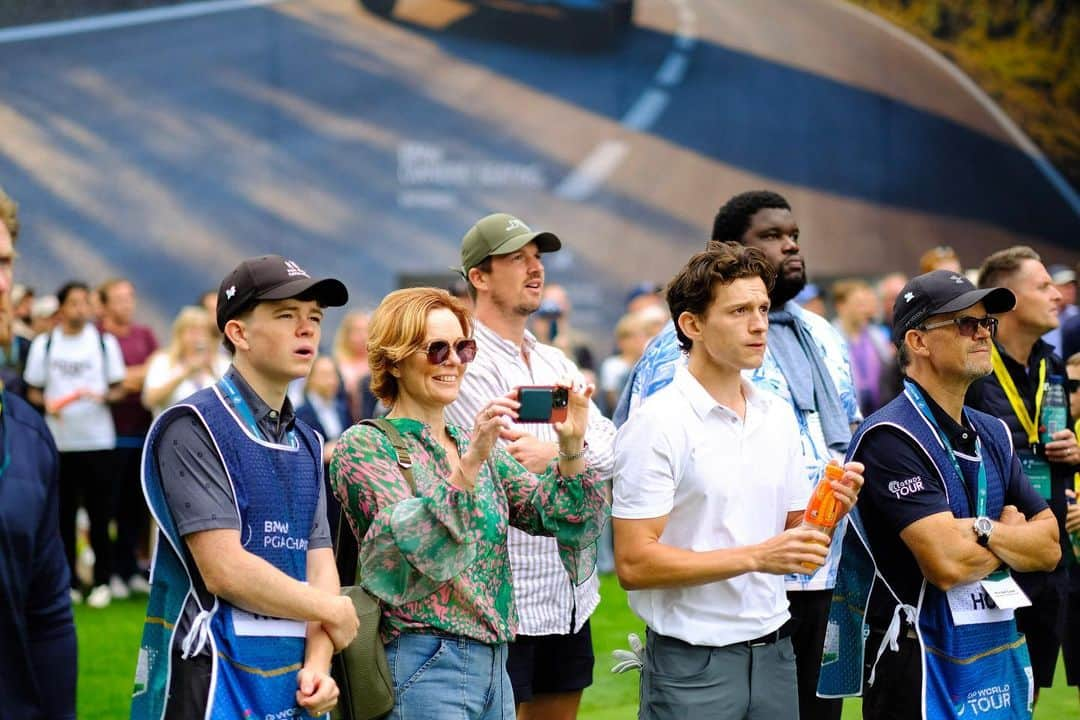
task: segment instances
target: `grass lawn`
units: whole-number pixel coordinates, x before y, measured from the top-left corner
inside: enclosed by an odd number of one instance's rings
[[[92,610],[80,605],[75,612],[80,647],[78,714],[79,720],[110,720],[127,718],[136,656],[145,604],[141,598],[124,601],[115,601],[105,610]],[[628,608],[624,593],[611,576],[602,580],[603,601],[592,619],[593,638],[597,659],[594,685],[585,693],[580,714],[581,720],[628,720],[636,718],[638,679],[637,672],[618,675],[610,673],[612,649],[627,647],[626,634],[637,631],[644,638],[643,626]],[[1057,720],[1078,716],[1080,710],[1075,689],[1065,686],[1063,666],[1059,663],[1054,688],[1043,692],[1035,717],[1039,720]],[[855,720],[861,716],[859,700],[845,701],[843,720]]]

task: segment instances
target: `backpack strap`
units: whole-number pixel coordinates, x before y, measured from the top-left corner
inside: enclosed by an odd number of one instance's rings
[[[359,559],[358,554],[358,545],[347,519],[345,509],[343,505],[339,512],[337,535],[334,542],[336,563],[341,586],[355,586]],[[416,492],[415,483],[411,468],[412,464],[411,456],[403,438],[391,422],[383,418],[361,420],[360,424],[372,426],[386,435],[394,449],[397,462],[414,496]]]
[[[109,383],[109,362],[105,339],[105,333],[94,326],[95,331],[97,332],[102,358],[102,367],[106,388],[107,390],[113,383]],[[44,364],[47,369],[53,338],[54,329],[49,332],[45,342],[44,355]]]

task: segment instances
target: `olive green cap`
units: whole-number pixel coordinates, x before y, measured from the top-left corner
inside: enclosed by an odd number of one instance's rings
[[[461,248],[461,267],[456,269],[466,278],[469,270],[478,265],[489,256],[509,254],[522,248],[531,242],[535,242],[541,252],[553,252],[561,249],[561,242],[557,236],[550,232],[544,231],[534,232],[520,219],[505,213],[495,213],[482,218],[469,229],[462,239]]]

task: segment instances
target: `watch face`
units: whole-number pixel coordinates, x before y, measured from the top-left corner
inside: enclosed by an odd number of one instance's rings
[[[992,530],[992,523],[990,519],[986,517],[978,517],[975,522],[975,531],[979,534],[984,535],[990,533]]]

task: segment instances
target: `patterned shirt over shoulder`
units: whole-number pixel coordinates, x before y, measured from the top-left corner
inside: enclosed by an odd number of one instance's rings
[[[417,420],[391,419],[409,448],[417,494],[413,495],[399,467],[389,437],[368,425],[355,425],[342,435],[331,462],[330,479],[360,546],[361,584],[384,602],[382,633],[385,641],[401,633],[433,629],[491,643],[511,641],[516,632],[517,616],[506,540],[509,526],[556,539],[565,570],[579,583],[595,561],[595,545],[608,510],[603,479],[592,469],[570,478],[559,477],[556,466],[534,476],[502,449],[496,449],[481,468],[473,491],[460,490],[448,481],[454,470],[450,459],[427,425]],[[461,455],[469,448],[469,434],[455,425],[446,426]]]

